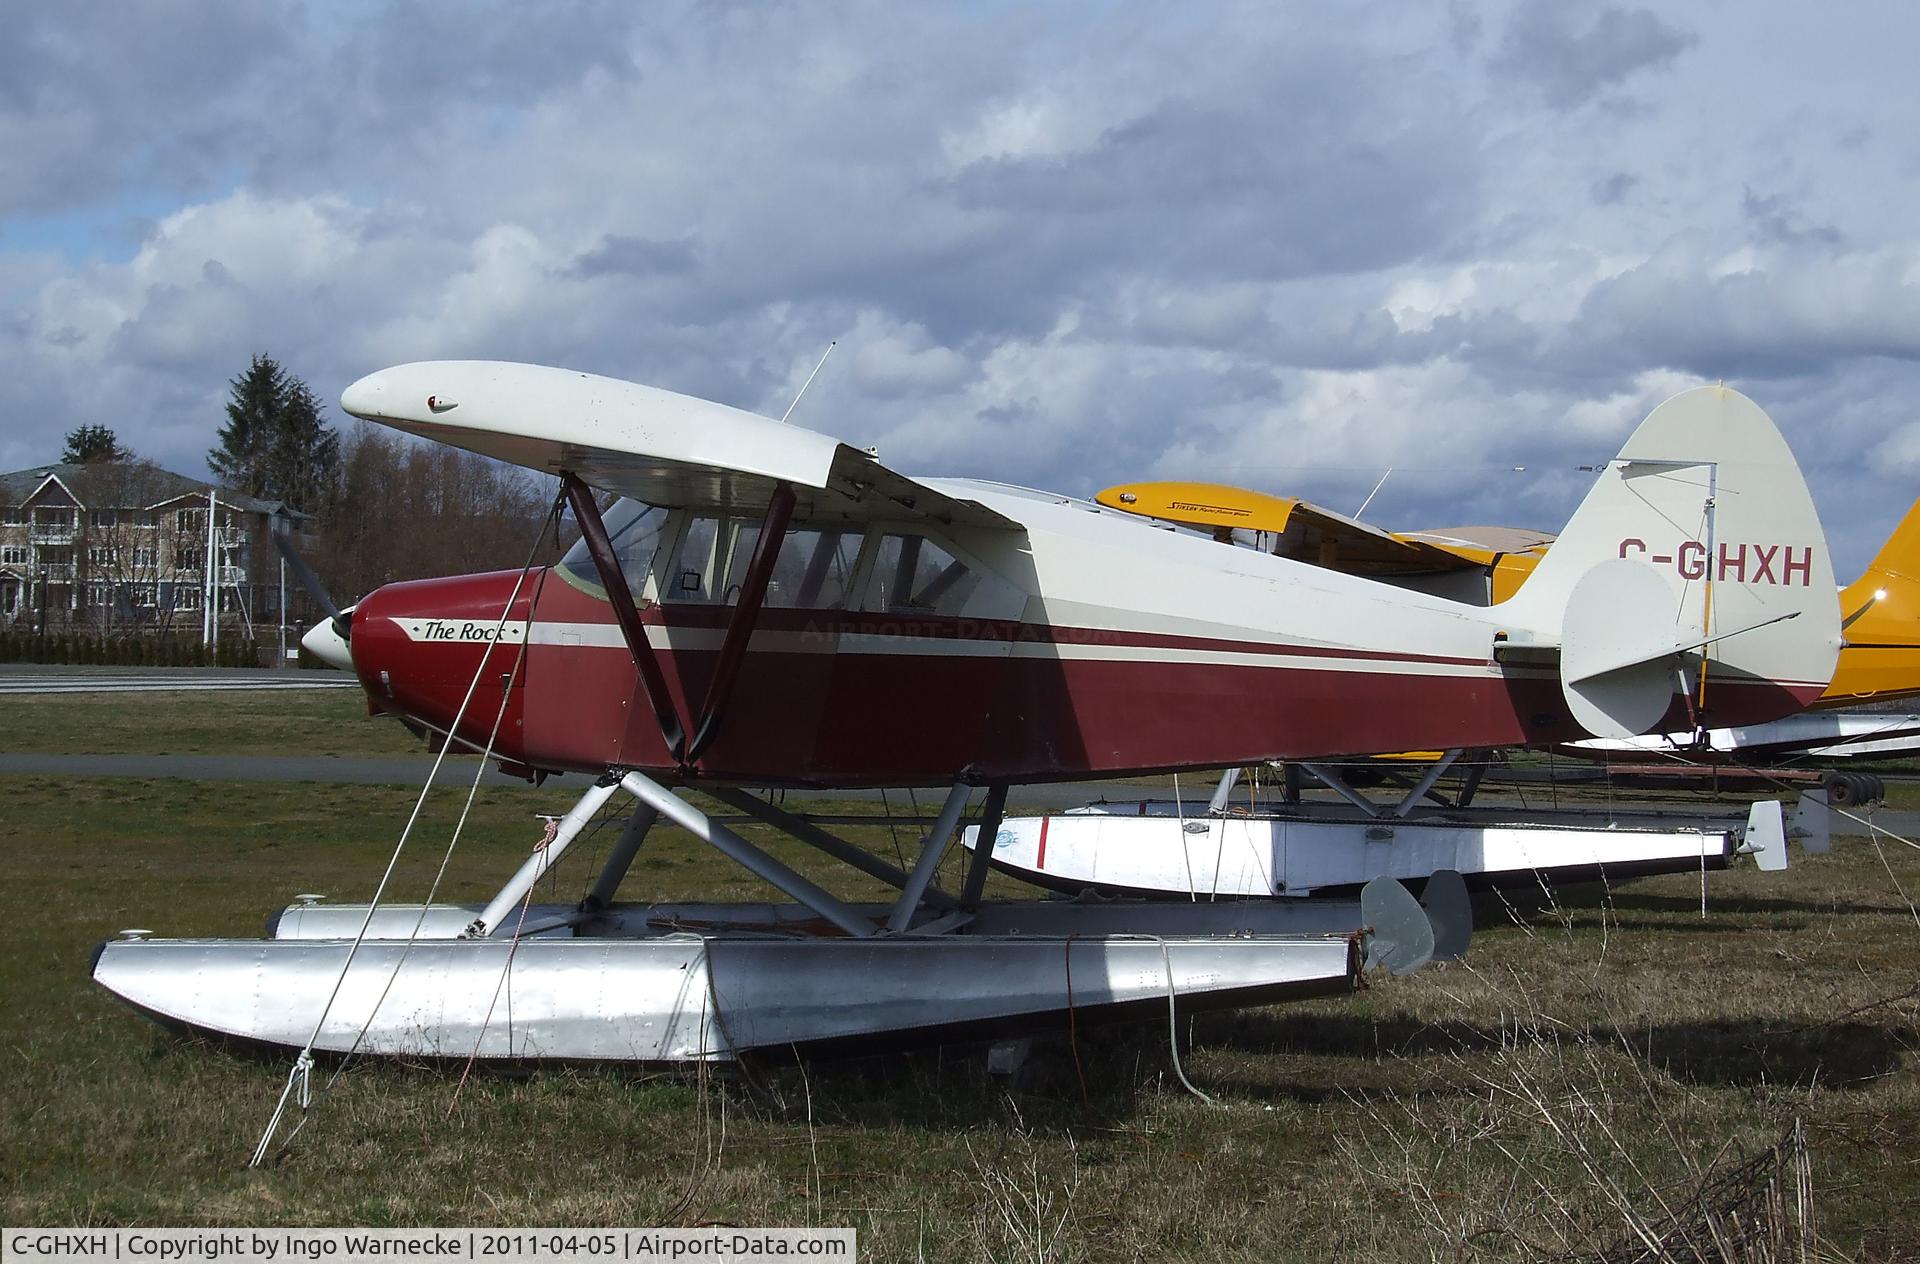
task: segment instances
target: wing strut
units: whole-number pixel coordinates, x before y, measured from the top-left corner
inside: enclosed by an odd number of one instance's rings
[[[661,668],[640,620],[639,614],[591,489],[570,471],[562,473],[564,490],[629,649],[671,757],[682,762],[686,748],[686,730],[667,687]]]
[[[692,742],[687,748],[683,762],[693,764],[718,735],[722,715],[732,692],[770,582],[772,570],[783,542],[796,498],[791,482],[779,482],[770,500],[741,589],[720,650]]]

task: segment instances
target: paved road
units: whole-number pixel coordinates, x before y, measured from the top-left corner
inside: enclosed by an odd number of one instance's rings
[[[0,694],[122,693],[145,692],[210,692],[354,688],[359,684],[353,676],[334,671],[225,668],[139,668],[18,664],[0,664]]]
[[[0,775],[32,775],[261,782],[315,782],[319,783],[421,785],[433,766],[433,757],[339,757],[309,756],[86,754],[0,753]],[[473,776],[473,761],[469,758],[449,758],[441,767],[438,784],[468,784]],[[489,770],[482,784],[524,787],[529,783]],[[586,786],[586,779],[572,776],[559,784]]]

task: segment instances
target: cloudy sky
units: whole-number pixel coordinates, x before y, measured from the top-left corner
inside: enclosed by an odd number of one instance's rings
[[[1293,492],[1351,512],[1387,466],[1396,470],[1367,516],[1392,527],[1488,522],[1558,527],[1589,476],[1652,404],[1691,382],[1726,379],[1776,416],[1809,472],[1843,575],[1855,571],[1920,490],[1920,91],[1911,67],[1920,14],[1911,4],[1704,3],[1647,9],[1540,0],[1480,5],[858,4],[196,3],[18,5],[0,65],[0,469],[56,459],[67,429],[98,421],[170,468],[201,475],[230,377],[265,350],[330,398],[361,373],[416,358],[507,358],[566,364],[780,414],[830,339],[840,346],[793,417],[922,473],[985,475],[1081,493],[1127,478],[1195,476]]]

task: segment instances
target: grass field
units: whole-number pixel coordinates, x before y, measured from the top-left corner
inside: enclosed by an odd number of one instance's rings
[[[424,746],[395,720],[368,718],[364,696],[358,689],[317,689],[293,691],[11,695],[0,701],[6,720],[0,727],[0,752],[32,752],[52,754],[138,754],[299,753],[350,756],[421,753]]]
[[[1187,1095],[1172,1074],[1166,1028],[1086,1031],[1051,1043],[1013,1084],[988,1077],[975,1050],[711,1074],[559,1071],[476,1075],[396,1065],[352,1067],[278,1166],[256,1173],[241,1167],[285,1080],[285,1061],[244,1057],[160,1032],[89,983],[88,950],[123,926],[171,934],[258,935],[262,916],[301,890],[364,899],[413,800],[406,789],[16,777],[0,780],[0,996],[0,1218],[7,1223],[363,1223],[854,1224],[867,1259],[1537,1259],[1599,1250],[1683,1201],[1709,1168],[1762,1148],[1804,1121],[1824,1259],[1920,1259],[1920,920],[1901,893],[1920,894],[1920,852],[1856,839],[1774,876],[1745,869],[1710,876],[1706,919],[1691,875],[1580,890],[1518,910],[1487,904],[1471,956],[1340,1000],[1197,1019],[1182,1058],[1188,1076],[1219,1105]],[[352,695],[181,697],[143,707],[8,704],[9,749],[111,750],[259,749],[304,732],[348,754],[404,733],[354,717]],[[452,898],[485,898],[539,834],[531,813],[563,807],[566,791],[485,790],[456,862]],[[680,832],[659,831],[629,880],[626,898],[758,896],[754,883]],[[432,801],[400,878],[401,899],[422,895],[459,802],[449,793]],[[556,879],[561,899],[579,891],[595,857],[589,846]],[[892,832],[876,825],[853,834],[891,856]]]

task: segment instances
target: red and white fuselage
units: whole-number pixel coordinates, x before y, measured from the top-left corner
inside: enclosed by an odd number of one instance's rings
[[[1552,663],[1499,662],[1494,650],[1516,625],[1503,607],[1472,607],[1162,528],[1092,504],[986,484],[943,480],[933,485],[1018,519],[1024,532],[904,524],[981,574],[972,609],[958,614],[861,608],[860,586],[876,584],[877,560],[859,560],[844,608],[766,607],[759,614],[722,734],[690,769],[671,758],[608,601],[579,563],[528,576],[510,614],[503,609],[520,573],[508,572],[388,585],[363,600],[353,614],[353,662],[375,703],[447,731],[477,670],[481,683],[458,734],[469,745],[486,746],[507,676],[513,684],[494,748],[506,759],[536,769],[599,771],[611,765],[745,783],[835,786],[1050,780],[1402,750],[1530,744],[1582,738]],[[698,708],[734,607],[672,600],[663,564],[636,585],[644,628],[682,715]],[[1729,676],[1708,691],[1714,724],[1744,724],[1800,710],[1825,687],[1817,659],[1805,680]],[[688,510],[672,515],[664,534],[687,530]],[[1677,697],[1663,720],[1689,722]],[[887,524],[865,524],[869,551]],[[498,624],[502,640],[478,670]]]

